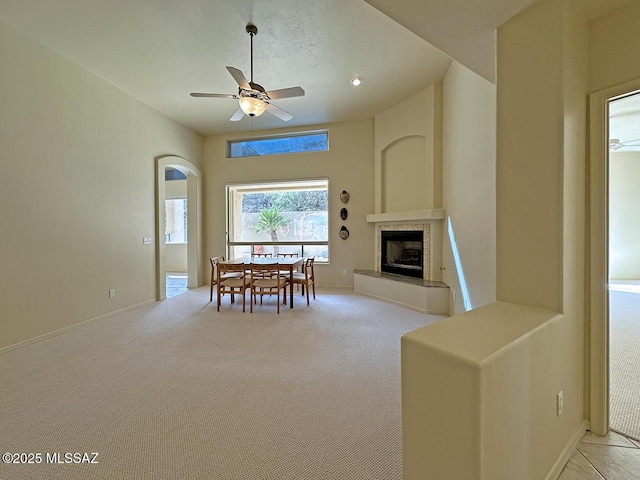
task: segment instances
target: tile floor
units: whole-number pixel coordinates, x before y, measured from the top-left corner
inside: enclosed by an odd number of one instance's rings
[[[169,298],[187,291],[187,273],[167,272],[166,277],[166,297]]]
[[[610,431],[606,437],[601,437],[588,432],[579,444],[577,450],[565,467],[558,480],[640,480],[640,442],[626,437],[617,433]]]

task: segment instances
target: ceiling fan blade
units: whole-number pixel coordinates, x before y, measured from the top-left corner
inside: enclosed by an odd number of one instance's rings
[[[284,121],[288,121],[292,119],[293,117],[292,115],[278,107],[270,103],[267,103],[266,107],[266,111],[270,112],[270,113]]]
[[[244,115],[244,113],[241,108],[238,108],[232,116],[231,115],[230,121],[238,121],[242,119]]]
[[[303,88],[299,86],[295,87],[292,87],[281,89],[274,90],[266,92],[270,99],[278,99],[296,97],[304,96],[305,92]]]
[[[251,89],[251,87],[245,76],[242,71],[238,69],[233,67],[227,66],[226,68],[236,81],[240,87],[244,88],[245,89]]]
[[[232,94],[226,94],[204,93],[191,93],[190,95],[193,97],[198,97],[219,98],[231,98],[236,99],[240,98],[236,95]]]

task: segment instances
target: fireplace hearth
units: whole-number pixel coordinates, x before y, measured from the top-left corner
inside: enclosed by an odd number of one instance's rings
[[[423,238],[423,232],[418,230],[404,230],[400,231],[386,230],[381,232],[381,261],[380,268],[382,272],[398,274],[418,278],[423,278],[424,272],[424,268],[423,261],[424,257],[423,252],[424,245]]]

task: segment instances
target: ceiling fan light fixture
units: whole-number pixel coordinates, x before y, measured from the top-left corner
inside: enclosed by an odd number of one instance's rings
[[[354,86],[358,86],[363,82],[363,78],[360,76],[355,76],[351,78],[350,83]]]
[[[249,96],[239,98],[239,105],[243,112],[247,115],[252,117],[255,116],[260,116],[265,111],[266,107],[266,103],[261,99]]]

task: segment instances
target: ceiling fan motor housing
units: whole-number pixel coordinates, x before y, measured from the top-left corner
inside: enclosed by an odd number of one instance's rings
[[[245,89],[239,86],[239,97],[254,97],[266,102],[271,100],[262,86],[259,85],[252,82],[250,82],[251,89]]]

